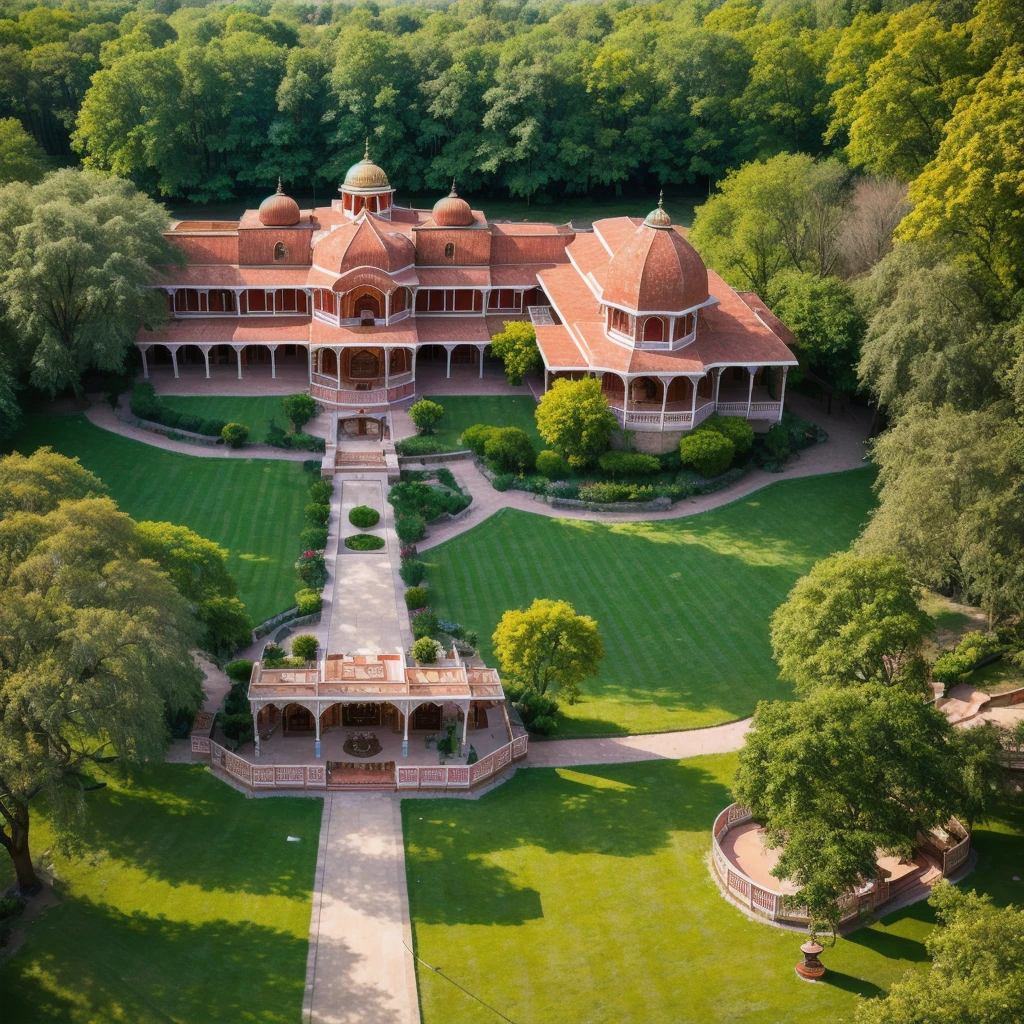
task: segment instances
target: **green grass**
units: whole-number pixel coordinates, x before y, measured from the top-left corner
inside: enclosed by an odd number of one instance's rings
[[[812,563],[851,544],[872,505],[870,469],[779,483],[713,511],[677,520],[633,523],[606,523],[551,518],[505,509],[468,532],[424,553],[434,606],[441,615],[478,631],[485,660],[494,665],[490,636],[505,609],[527,606],[536,597],[565,599],[597,621],[607,650],[598,677],[583,684],[584,701],[565,708],[560,733],[571,736],[647,732],[708,726],[750,715],[759,699],[789,698],[792,689],[780,680],[769,649],[769,616]]]
[[[294,568],[310,477],[299,462],[276,460],[203,458],[171,453],[101,430],[79,416],[29,416],[26,427],[7,444],[10,448],[27,454],[45,444],[70,457],[77,457],[106,484],[120,508],[137,520],[168,521],[188,527],[228,549],[230,569],[239,583],[239,594],[253,620],[258,623],[292,606],[299,585]]]
[[[290,431],[292,426],[283,413],[282,396],[235,397],[227,396],[162,396],[161,400],[165,405],[184,413],[231,422],[242,423],[250,428],[249,441],[265,441],[267,428],[273,418],[279,428]]]
[[[538,451],[544,446],[537,429],[535,417],[536,403],[531,396],[433,396],[429,399],[442,405],[446,412],[435,428],[434,438],[448,450],[460,449],[459,438],[463,430],[470,426],[481,423],[499,427],[514,426],[527,432]]]
[[[485,1003],[513,1021],[534,1024],[639,1024],[776,1024],[783,1021],[851,1022],[858,998],[880,995],[910,967],[925,967],[924,939],[933,925],[930,907],[920,903],[853,933],[822,954],[829,971],[824,983],[806,984],[794,975],[802,934],[753,921],[723,900],[706,866],[714,817],[728,802],[735,754],[691,759],[568,769],[527,769],[478,801],[412,800],[402,802],[407,874],[416,953],[438,972],[416,964],[423,1024],[491,1024],[500,1019]],[[1022,814],[1013,823],[975,831],[980,866],[966,881],[1002,902],[1020,899],[1021,886],[1009,878],[1019,872]]]
[[[248,1021],[292,1023],[301,1017],[311,903],[322,803],[313,799],[248,800],[199,766],[169,765],[155,768],[133,785],[117,783],[89,796],[88,835],[80,856],[42,856],[43,864],[55,866],[60,903],[26,924],[28,934],[24,946],[0,967],[5,1024],[37,1024],[44,1021],[78,1024]],[[33,849],[41,856],[53,840],[44,816],[34,815]],[[9,882],[9,860],[3,855],[0,880]],[[299,836],[299,843],[287,843],[287,835]]]

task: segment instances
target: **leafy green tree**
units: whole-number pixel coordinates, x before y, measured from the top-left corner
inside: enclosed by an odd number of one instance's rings
[[[118,372],[140,327],[158,324],[167,317],[166,302],[156,290],[146,287],[154,280],[154,267],[180,260],[161,234],[167,223],[166,212],[126,182],[88,172],[63,170],[48,175],[39,185],[12,184],[0,189],[0,294],[10,319],[31,354],[32,382],[53,394],[70,387],[81,404],[85,401],[80,377],[88,367]]]
[[[45,796],[59,847],[72,845],[85,809],[85,793],[102,785],[93,774],[95,767],[115,760],[125,770],[162,757],[168,737],[164,710],[195,710],[201,700],[201,674],[192,657],[197,624],[171,581],[151,562],[139,557],[137,526],[106,497],[81,497],[83,489],[99,491],[98,482],[69,459],[56,479],[44,471],[59,458],[44,449],[39,459],[16,456],[0,461],[0,478],[17,481],[20,490],[7,498],[0,526],[0,632],[6,639],[0,651],[0,842],[12,859],[20,887],[30,890],[39,885],[30,850],[30,805]]]
[[[423,435],[433,435],[436,424],[443,418],[444,410],[442,405],[427,399],[420,399],[409,408],[408,412],[419,433]]]
[[[617,422],[602,392],[600,379],[589,377],[575,381],[561,379],[555,380],[539,402],[536,412],[538,431],[546,443],[565,458],[573,468],[582,468],[594,462],[608,447]]]
[[[685,435],[680,439],[678,447],[682,465],[690,467],[699,474],[709,479],[719,476],[728,469],[736,453],[736,446],[732,439],[725,434],[713,429],[703,430],[697,429]]]
[[[893,556],[865,557],[846,552],[819,561],[792,589],[786,601],[774,612],[771,622],[771,643],[782,676],[794,682],[802,692],[820,685],[854,685],[867,682],[893,684],[909,661],[920,654],[924,640],[934,629],[931,618],[920,609],[920,588]]]
[[[964,98],[945,125],[945,134],[934,160],[911,185],[910,196],[914,209],[900,226],[900,238],[934,242],[944,247],[954,260],[961,260],[984,281],[995,308],[1006,311],[1013,306],[1014,296],[1024,288],[1024,226],[1020,225],[1019,198],[1024,188],[1024,156],[1016,142],[1024,132],[1024,45],[1008,49],[978,83],[970,96]]]
[[[885,997],[861,1001],[856,1009],[856,1024],[922,1024],[926,1021],[954,1021],[958,1024],[1013,1024],[1024,1016],[1024,968],[1018,951],[1024,947],[1024,909],[1016,905],[995,907],[990,896],[966,891],[942,881],[934,887],[928,902],[935,908],[939,924],[924,940],[931,962],[927,971],[909,970],[901,981],[894,984]]]
[[[509,385],[521,385],[523,375],[538,369],[543,365],[536,339],[536,333],[532,323],[524,321],[506,321],[502,332],[492,336],[491,349],[494,356],[503,360]]]
[[[861,343],[866,325],[857,307],[851,287],[835,276],[821,278],[812,273],[790,270],[779,274],[774,285],[780,295],[772,309],[796,336],[800,354],[807,365],[821,369],[840,392],[853,393],[858,387],[857,369]]]
[[[534,469],[536,458],[536,451],[528,434],[520,428],[512,427],[503,427],[492,430],[484,446],[484,458],[495,472],[520,474]]]
[[[2,118],[0,122],[0,184],[15,181],[37,182],[45,172],[44,153],[23,127],[20,121],[14,118]]]
[[[311,634],[300,634],[292,639],[292,655],[307,661],[316,660],[319,649],[319,643],[315,635]]]
[[[283,400],[284,413],[298,433],[317,413],[317,404],[311,396],[305,393],[286,396]]]
[[[764,825],[767,845],[783,849],[772,875],[801,887],[793,902],[807,905],[813,924],[835,929],[841,914],[838,901],[846,892],[877,875],[877,850],[909,857],[916,845],[916,833],[944,823],[960,808],[960,773],[954,731],[944,714],[905,688],[876,685],[842,687],[818,686],[797,702],[760,702],[740,755],[734,790],[737,801],[749,806],[755,819]]]
[[[579,698],[579,686],[585,679],[598,673],[600,660],[604,655],[604,647],[596,622],[588,616],[578,614],[568,602],[536,598],[528,609],[505,611],[492,637],[495,652],[502,674],[542,695],[553,689],[572,704]]]

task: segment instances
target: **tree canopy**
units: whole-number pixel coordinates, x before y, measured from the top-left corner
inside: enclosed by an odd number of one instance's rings
[[[556,379],[537,405],[536,418],[539,433],[550,447],[566,458],[570,466],[581,468],[593,463],[608,447],[617,422],[602,392],[600,379],[593,377],[578,380]]]
[[[538,369],[543,365],[536,338],[536,332],[531,322],[523,321],[508,321],[501,332],[492,336],[491,343],[492,354],[503,361],[508,381],[511,385],[520,385],[524,374]]]

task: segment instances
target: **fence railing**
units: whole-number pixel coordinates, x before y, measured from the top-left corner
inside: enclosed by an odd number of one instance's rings
[[[513,762],[526,756],[528,748],[528,736],[517,736],[509,743],[471,765],[408,766],[396,765],[396,782],[398,790],[421,789],[469,789],[505,771]]]

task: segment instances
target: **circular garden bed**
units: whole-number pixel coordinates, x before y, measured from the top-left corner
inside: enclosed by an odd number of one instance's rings
[[[373,551],[381,549],[385,546],[385,539],[376,535],[361,533],[346,537],[344,541],[346,547],[355,551]]]

